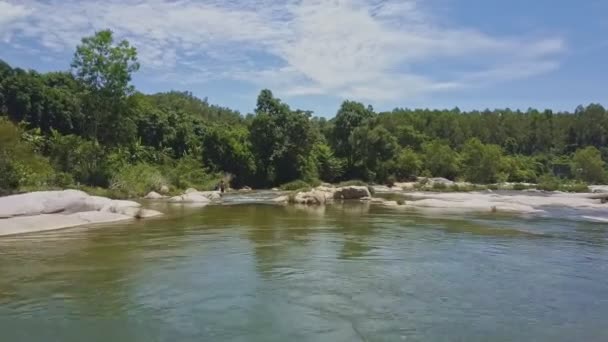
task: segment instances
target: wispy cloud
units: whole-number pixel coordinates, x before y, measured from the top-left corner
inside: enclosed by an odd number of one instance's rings
[[[109,28],[138,47],[145,72],[189,83],[221,79],[238,80],[276,89],[283,96],[316,95],[320,94],[374,101],[386,101],[502,81],[525,78],[556,69],[565,43],[558,37],[510,37],[489,35],[469,27],[446,26],[434,15],[433,10],[414,0],[211,0],[205,1],[183,0],[89,0],[0,0],[0,34],[6,37],[19,37],[32,39],[45,48],[59,52],[74,48],[81,36],[100,29]],[[447,61],[455,67],[449,75],[438,75],[430,70],[429,66]],[[423,64],[425,72],[416,71]]]

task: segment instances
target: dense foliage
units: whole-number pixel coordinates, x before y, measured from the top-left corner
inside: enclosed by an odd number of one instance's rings
[[[44,74],[12,67],[0,60],[0,191],[4,193],[26,189],[77,186],[93,186],[113,189],[123,196],[135,196],[166,186],[172,189],[191,187],[212,188],[221,177],[229,177],[233,186],[269,187],[292,182],[290,186],[359,179],[368,182],[391,182],[423,176],[445,177],[478,183],[515,182],[538,182],[548,189],[559,187],[562,178],[598,184],[607,180],[606,163],[608,159],[608,111],[597,103],[577,108],[574,113],[530,110],[524,112],[510,109],[463,112],[459,110],[398,109],[379,114],[370,106],[345,100],[332,120],[314,117],[311,112],[291,108],[267,90],[261,90],[254,113],[244,116],[230,109],[211,105],[187,92],[171,92],[149,95],[137,92],[130,83],[132,74],[138,70],[137,50],[126,41],[115,42],[111,31],[100,31],[93,36],[84,38],[76,50],[70,72],[53,72]]]

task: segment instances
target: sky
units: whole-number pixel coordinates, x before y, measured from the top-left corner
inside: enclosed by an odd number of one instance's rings
[[[601,103],[608,105],[606,78],[608,74],[608,0],[237,0],[0,0],[0,58],[13,66],[41,71],[68,70],[73,53],[81,38],[103,29],[111,29],[118,39],[126,39],[137,47],[141,68],[132,80],[138,89],[147,93],[173,90],[188,91],[212,103],[236,109],[244,113],[253,112],[258,91],[267,88],[293,108],[313,110],[316,115],[332,117],[345,99],[371,104],[378,112],[395,108],[459,108],[465,110],[493,108],[573,110],[578,104]]]

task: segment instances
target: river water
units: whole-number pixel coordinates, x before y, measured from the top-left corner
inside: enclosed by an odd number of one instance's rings
[[[0,238],[0,341],[407,341],[608,341],[608,225],[551,218],[519,218],[512,216],[426,216],[367,204],[351,203],[313,208],[256,203],[264,195],[228,197],[227,204],[202,208],[158,205],[167,215],[160,219]]]

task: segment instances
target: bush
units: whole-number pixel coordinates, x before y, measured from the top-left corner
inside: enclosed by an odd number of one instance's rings
[[[559,189],[560,185],[559,179],[553,176],[549,175],[544,175],[540,177],[539,182],[537,187],[539,190],[548,191],[556,191]]]
[[[57,172],[55,175],[54,180],[53,182],[55,186],[65,189],[66,188],[72,187],[75,183],[73,178],[70,174],[63,172]]]
[[[0,195],[4,195],[9,194],[13,191],[19,187],[19,176],[13,164],[7,158],[0,156]]]
[[[7,121],[0,119],[0,192],[7,194],[24,187],[29,188],[33,190],[46,189],[52,186],[55,175],[55,171],[52,167],[47,159],[35,153],[33,146],[28,141],[24,141],[21,137],[22,131],[18,127]]]
[[[605,164],[602,158],[601,153],[596,147],[588,147],[586,148],[577,150],[572,161],[572,171],[577,177],[577,179],[596,184],[603,182],[605,177]]]
[[[223,178],[228,185],[230,181],[230,176],[225,176],[219,173],[208,173],[203,166],[202,162],[190,156],[186,156],[176,161],[174,165],[168,165],[163,168],[165,172],[164,173],[167,178],[169,183],[180,189],[195,188],[198,190],[214,190],[216,186]]]
[[[433,141],[422,145],[425,170],[428,170],[423,176],[431,175],[435,177],[444,177],[449,179],[453,179],[459,174],[458,155],[450,146],[439,141]]]
[[[312,187],[309,184],[301,180],[297,180],[281,185],[280,189],[286,191],[294,191],[308,188]]]
[[[110,189],[115,191],[123,197],[129,197],[127,198],[142,196],[153,190],[158,191],[166,182],[160,171],[153,166],[141,163],[139,164],[126,166],[119,173],[115,174],[112,178]]]
[[[513,185],[513,190],[518,191],[520,191],[528,189],[529,187],[525,185],[520,183],[517,183]]]
[[[413,150],[407,148],[402,150],[391,164],[391,169],[395,176],[394,177],[400,180],[406,180],[415,179],[418,175],[422,167],[422,161],[419,157]]]
[[[503,166],[502,157],[502,151],[500,147],[496,145],[484,144],[477,138],[473,138],[466,143],[462,152],[462,161],[463,171],[466,179],[471,182],[485,184],[497,182],[500,177],[500,171]]]
[[[437,182],[432,184],[434,185],[432,186],[433,190],[447,190],[448,188],[448,186],[444,183]]]
[[[339,187],[352,186],[365,186],[369,185],[367,183],[360,180],[351,180],[349,181],[340,182],[337,186]]]
[[[581,193],[590,192],[590,190],[587,184],[583,182],[579,182],[575,181],[576,182],[572,182],[564,184],[560,187],[561,192],[562,191],[571,192]]]
[[[386,184],[389,188],[392,188],[396,182],[396,177],[393,175],[391,175],[387,177]]]
[[[76,182],[88,185],[107,187],[110,176],[110,171],[107,166],[104,147],[95,142],[87,140],[75,135],[61,135],[54,131],[48,142],[48,154],[51,161],[57,170],[70,174]]]

